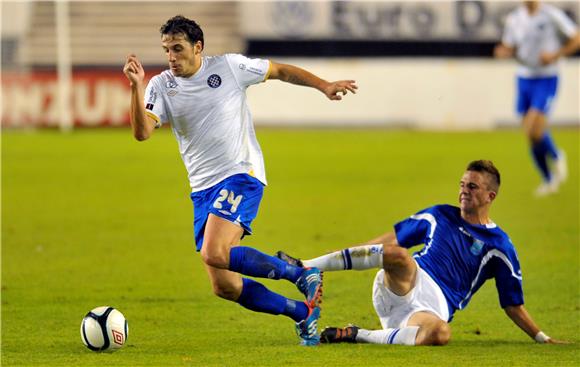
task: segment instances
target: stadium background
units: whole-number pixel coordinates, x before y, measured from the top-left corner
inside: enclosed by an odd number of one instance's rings
[[[503,17],[518,3],[473,1],[401,2],[325,1],[315,2],[140,2],[137,15],[134,2],[50,2],[4,2],[2,30],[3,102],[2,122],[4,127],[35,126],[54,126],[72,119],[76,125],[93,126],[128,124],[128,86],[119,70],[127,53],[133,52],[140,57],[149,76],[165,67],[164,54],[160,52],[158,26],[175,13],[192,14],[204,29],[206,40],[206,55],[235,52],[301,65],[329,79],[349,77],[361,85],[359,98],[349,98],[338,104],[328,104],[324,99],[314,98],[316,91],[300,88],[287,88],[279,83],[271,83],[268,88],[250,88],[249,97],[255,119],[257,125],[360,125],[399,126],[435,129],[488,129],[500,126],[517,126],[518,121],[513,111],[514,62],[491,60],[493,45],[500,39]],[[564,60],[559,95],[552,119],[554,124],[578,126],[579,76],[579,58]],[[64,106],[59,93],[67,86],[66,78],[60,85],[56,75],[66,76],[69,62],[72,67],[72,103]],[[577,21],[578,2],[556,2]],[[66,26],[57,27],[58,10],[66,6],[61,13]],[[300,100],[300,108],[284,102],[288,100]],[[58,74],[58,60],[66,62]]]
[[[544,200],[533,199],[532,192],[539,180],[527,152],[526,142],[513,109],[515,61],[492,60],[493,45],[500,39],[503,18],[518,2],[463,1],[405,2],[326,1],[312,2],[60,1],[1,1],[2,42],[2,365],[153,365],[323,365],[349,360],[353,365],[578,365],[580,226],[578,175],[580,60],[577,56],[563,60],[561,84],[551,124],[557,141],[569,153],[570,179],[558,194]],[[291,323],[266,315],[255,315],[213,296],[202,265],[191,249],[191,210],[185,173],[169,129],[165,128],[144,144],[133,141],[128,128],[129,89],[121,68],[128,52],[141,57],[148,77],[166,67],[159,40],[158,26],[177,13],[197,19],[205,33],[206,55],[235,52],[301,65],[327,79],[354,78],[361,89],[338,103],[329,102],[317,91],[272,81],[248,89],[249,102],[265,156],[269,183],[249,244],[270,253],[282,248],[301,256],[313,256],[377,235],[395,221],[433,203],[454,202],[458,177],[468,160],[486,156],[500,165],[505,182],[492,215],[516,242],[525,275],[526,300],[534,317],[551,335],[574,341],[573,345],[547,349],[534,344],[501,313],[493,285],[488,283],[453,323],[453,340],[449,347],[408,349],[377,346],[344,346],[320,348],[315,352],[298,350]],[[357,322],[378,328],[368,294],[373,272],[326,274],[323,325]],[[106,303],[119,308],[130,321],[129,347],[112,355],[94,355],[81,345],[77,327],[85,312]],[[579,2],[556,1],[578,24]],[[268,282],[273,290],[296,296],[291,285]]]

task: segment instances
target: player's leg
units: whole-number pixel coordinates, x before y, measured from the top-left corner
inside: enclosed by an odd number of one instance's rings
[[[342,328],[333,327],[324,329],[321,335],[321,341],[325,343],[337,343],[341,342],[360,343],[414,345],[445,345],[450,339],[450,330],[448,325],[444,320],[449,318],[445,296],[433,280],[422,270],[417,267],[415,281],[410,291],[404,295],[398,295],[386,286],[386,271],[380,270],[376,275],[373,286],[373,305],[383,327],[381,330],[369,330],[353,326]]]
[[[383,268],[385,272],[384,282],[386,287],[395,294],[399,296],[403,296],[407,294],[413,289],[417,272],[417,264],[408,252],[407,249],[396,245],[383,246]]]
[[[522,122],[526,136],[529,142],[531,154],[535,164],[542,177],[543,181],[548,184],[551,181],[552,177],[548,164],[547,155],[547,148],[543,141],[543,138],[546,125],[546,119],[544,114],[540,111],[534,108],[530,108],[524,116]]]
[[[557,191],[558,187],[567,177],[567,167],[565,153],[557,148],[547,127],[547,117],[556,94],[558,81],[557,77],[550,77],[534,80],[532,85],[529,108],[524,117],[523,122],[527,137],[530,142],[532,155],[544,182],[537,190],[537,195],[545,195]],[[549,159],[554,161],[553,171],[550,170]]]
[[[251,223],[256,216],[263,193],[264,185],[255,178],[245,174],[238,174],[227,178],[215,186],[200,192],[192,193],[192,199],[194,203],[194,224],[197,249],[201,250],[203,259],[206,264],[216,268],[227,269],[245,275],[256,277],[275,279],[286,279],[296,284],[300,291],[304,293],[312,307],[316,306],[320,293],[322,281],[320,271],[316,269],[306,269],[286,263],[277,258],[263,253],[253,248],[244,246],[231,246],[238,243],[242,236],[251,234]]]
[[[382,241],[388,245],[375,244],[352,247],[308,260],[302,260],[303,266],[315,266],[324,271],[342,270],[353,269],[360,270],[383,267],[387,274],[387,280],[395,293],[401,295],[408,293],[412,287],[416,270],[416,264],[406,249],[394,244],[394,234],[389,232],[388,237]],[[290,258],[287,254],[279,253],[279,256]]]
[[[216,268],[226,269],[249,276],[264,278],[277,279],[284,278],[296,283],[304,269],[288,264],[274,257],[263,253],[253,248],[244,246],[232,246],[238,243],[244,232],[243,228],[223,218],[217,216],[213,214],[209,214],[206,224],[204,234],[204,240],[201,254],[203,259],[206,264]]]
[[[389,328],[378,330],[369,330],[355,326],[348,326],[344,328],[338,328],[330,327],[324,329],[321,335],[321,341],[324,343],[359,343],[382,344],[390,344],[414,346],[425,345],[445,345],[449,342],[451,335],[451,331],[448,324],[429,312],[417,312],[411,316],[405,327]]]
[[[431,313],[427,312],[417,312],[410,317],[406,327],[411,327],[415,326],[418,327],[418,331],[416,335],[415,345],[446,345],[449,341],[451,337],[451,330],[448,323]]]
[[[371,240],[365,244],[351,247],[307,260],[300,260],[280,251],[275,255],[279,258],[287,262],[298,266],[315,267],[323,271],[354,270],[362,270],[374,268],[383,268],[383,244],[396,244],[396,235],[392,232],[387,232],[378,237]]]
[[[317,323],[320,313],[319,305],[321,288],[320,272],[317,272],[318,282],[314,282],[311,270],[288,265],[276,258],[264,254],[252,248],[238,246],[242,235],[251,233],[251,220],[255,217],[262,192],[262,185],[246,177],[234,177],[222,185],[204,193],[192,195],[195,208],[195,237],[215,292],[218,296],[234,301],[246,308],[254,311],[275,314],[284,314],[297,322],[297,329],[304,345],[318,345]],[[270,291],[261,284],[250,279],[241,278],[240,274],[278,279],[283,278],[291,280],[290,271],[300,272],[296,281],[298,285],[306,284],[308,303],[291,300]],[[316,285],[315,289],[310,289],[312,284]]]
[[[519,77],[517,80],[517,99],[516,106],[517,112],[522,118],[522,124],[524,131],[529,143],[531,156],[544,181],[548,182],[550,178],[550,174],[544,152],[537,145],[540,135],[544,128],[545,120],[539,118],[541,114],[537,109],[532,108],[532,99],[536,82],[534,79]]]
[[[309,312],[308,308],[304,302],[288,299],[269,290],[261,284],[248,278],[243,278],[240,274],[232,272],[228,270],[215,268],[206,264],[205,267],[213,287],[214,293],[219,297],[239,303],[242,306],[253,311],[267,313],[275,315],[282,314],[291,318],[295,321],[299,322],[307,317]]]
[[[277,252],[276,256],[284,261],[298,266],[309,267],[315,267],[323,271],[358,270],[362,270],[382,267],[382,260],[383,246],[380,244],[366,245],[352,247],[320,256],[312,259],[302,260],[295,258],[281,251]]]
[[[235,302],[252,311],[277,315],[281,314],[292,318],[296,323],[297,330],[303,345],[317,345],[319,341],[317,321],[320,316],[320,310],[318,306],[320,298],[316,298],[316,305],[306,302],[302,302],[290,299],[269,290],[263,285],[249,278],[244,278],[238,273],[222,268],[211,266],[208,262],[218,263],[222,267],[231,256],[232,250],[238,248],[240,234],[239,227],[221,218],[210,215],[206,228],[202,250],[202,256],[215,294],[221,297]],[[229,242],[235,242],[230,245],[225,245]]]
[[[403,296],[397,295],[385,286],[386,273],[384,269],[378,271],[373,283],[373,305],[383,328],[379,330],[370,330],[353,326],[348,326],[344,328],[328,327],[323,330],[321,336],[322,343],[340,343],[344,342],[355,343],[390,344],[411,345],[415,345],[419,327],[415,325],[410,326],[405,322],[411,315],[413,311],[412,303],[413,301],[413,290]]]
[[[383,268],[383,244],[391,245],[397,243],[395,234],[391,231],[367,242],[367,244],[355,246],[307,260],[301,260],[293,257],[282,251],[278,251],[276,256],[284,261],[298,266],[311,267],[315,267],[323,271],[358,270],[363,270],[377,268]]]
[[[322,283],[321,272],[317,269],[305,269],[287,263],[275,257],[268,255],[250,247],[233,245],[238,244],[244,230],[239,226],[223,218],[210,213],[205,227],[203,245],[201,252],[203,260],[206,264],[215,268],[225,269],[248,276],[273,279],[286,279],[296,284],[300,291],[305,295],[310,306],[315,308],[320,301]]]
[[[381,344],[386,344],[405,345],[412,346],[417,345],[416,340],[419,328],[418,326],[411,326],[399,328],[392,328],[376,330],[369,330],[352,325],[342,328],[328,327],[323,330],[321,334],[321,343],[358,343]]]

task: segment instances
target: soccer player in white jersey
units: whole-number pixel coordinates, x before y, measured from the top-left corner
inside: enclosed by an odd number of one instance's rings
[[[373,303],[382,325],[383,330],[366,330],[353,325],[343,328],[329,327],[322,332],[321,341],[329,343],[339,342],[414,345],[446,345],[452,334],[449,325],[456,310],[464,309],[472,297],[487,279],[495,278],[500,303],[508,317],[528,335],[540,343],[561,343],[543,334],[524,307],[521,271],[516,251],[509,237],[489,217],[490,206],[496,197],[500,186],[500,174],[491,161],[480,160],[471,162],[460,180],[459,195],[459,207],[448,205],[437,205],[423,210],[396,224],[393,232],[388,232],[362,246],[352,247],[313,259],[300,261],[280,251],[276,254],[281,259],[299,266],[315,266],[323,271],[354,270],[380,268],[375,278],[373,288]],[[426,245],[411,257],[407,249],[420,244]]]
[[[494,54],[496,58],[508,58],[515,57],[520,64],[517,70],[517,112],[523,117],[522,122],[530,144],[532,157],[544,181],[536,190],[538,197],[556,193],[561,183],[567,179],[567,169],[565,153],[557,148],[546,126],[549,113],[557,92],[559,58],[575,53],[580,47],[580,35],[576,26],[563,11],[549,4],[541,4],[537,1],[526,1],[507,16],[503,37],[500,44],[495,47]],[[549,158],[555,166],[550,170]]]
[[[236,302],[252,311],[286,315],[294,320],[303,345],[315,345],[319,343],[317,328],[322,281],[320,270],[296,267],[249,247],[239,246],[242,236],[251,234],[251,223],[256,215],[266,181],[262,152],[256,139],[251,116],[246,100],[246,90],[249,86],[274,79],[318,89],[330,100],[339,100],[349,91],[355,94],[357,87],[353,80],[328,82],[300,68],[262,59],[252,59],[236,54],[208,57],[201,56],[204,46],[203,32],[196,22],[179,15],[170,19],[160,29],[162,46],[168,58],[169,69],[153,77],[144,91],[144,69],[135,55],[128,55],[123,71],[131,83],[131,124],[134,136],[139,141],[148,139],[156,127],[164,123],[170,123],[178,144],[181,155],[188,172],[194,209],[194,233],[197,251],[201,252],[215,295]],[[292,300],[270,291],[261,284],[239,274],[255,277],[290,280],[307,297],[305,302]]]

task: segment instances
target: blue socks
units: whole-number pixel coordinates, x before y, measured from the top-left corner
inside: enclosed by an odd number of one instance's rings
[[[546,131],[541,141],[550,157],[554,160],[558,159],[558,150],[556,147],[551,135],[548,131]]]
[[[547,158],[548,154],[552,159],[557,159],[558,155],[558,151],[555,145],[549,132],[546,132],[539,141],[532,144],[531,152],[535,162],[542,176],[546,182],[550,181],[551,175],[548,165]]]
[[[235,272],[245,275],[255,277],[275,279],[285,279],[295,283],[302,274],[305,269],[291,265],[275,257],[270,256],[250,247],[238,246],[230,249],[230,259],[229,270]]]
[[[296,266],[291,265],[275,257],[270,256],[250,247],[238,246],[230,249],[230,259],[229,270],[235,272],[245,275],[255,277],[275,279],[286,279],[295,283],[305,270]],[[296,301],[287,298],[271,291],[261,284],[251,279],[243,278],[243,286],[242,291],[237,301],[241,306],[253,311],[267,313],[275,315],[282,314],[287,316],[298,322],[304,319],[308,316],[308,308],[304,302]]]
[[[259,283],[250,279],[242,278],[243,286],[241,294],[237,301],[242,306],[253,311],[267,313],[275,315],[282,314],[292,318],[295,322],[299,322],[308,316],[308,309],[305,303],[288,299],[267,289],[266,287]]]

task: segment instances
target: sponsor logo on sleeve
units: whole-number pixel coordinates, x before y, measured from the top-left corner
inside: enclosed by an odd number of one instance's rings
[[[147,109],[145,110],[149,110],[152,111],[154,107],[154,104],[152,103],[147,103],[145,107]]]
[[[264,71],[258,68],[250,66],[250,67],[247,68],[247,71],[261,76],[264,75]]]
[[[249,66],[243,63],[239,64],[239,70],[245,71],[262,76],[263,75],[266,73],[262,70],[258,68],[251,66]]]
[[[155,90],[153,89],[151,89],[149,94],[148,103],[153,104],[154,104],[157,98],[157,94]]]

